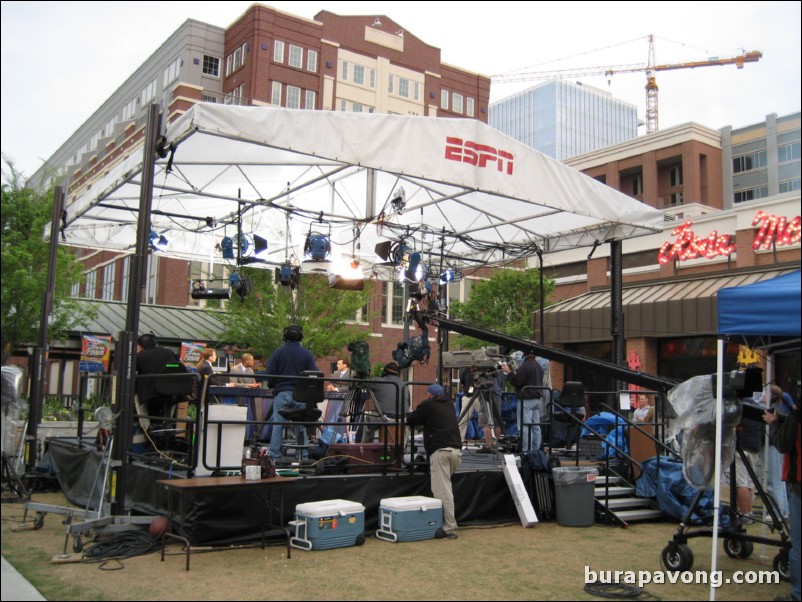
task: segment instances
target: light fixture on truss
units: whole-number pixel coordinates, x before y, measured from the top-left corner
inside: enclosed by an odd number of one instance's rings
[[[361,264],[357,258],[353,258],[344,266],[339,266],[333,271],[328,274],[329,286],[334,289],[347,290],[364,290],[364,273]]]
[[[169,240],[162,234],[158,234],[155,230],[151,229],[149,236],[149,245],[152,250],[157,251],[165,251],[169,244]]]
[[[230,287],[218,288],[211,288],[206,286],[203,280],[199,279],[193,281],[191,284],[191,298],[196,300],[211,299],[221,299],[226,300],[230,299]]]

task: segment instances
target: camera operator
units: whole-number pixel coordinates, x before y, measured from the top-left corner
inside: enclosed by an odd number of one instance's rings
[[[392,438],[396,444],[405,440],[399,427],[399,419],[409,412],[410,404],[409,391],[399,377],[400,369],[397,362],[392,361],[384,365],[382,376],[371,381],[367,386],[372,393],[378,408],[368,409],[364,412],[365,420],[368,424],[364,426],[361,443],[372,443],[378,431],[380,442],[385,442],[387,432],[390,431]],[[400,411],[397,406],[397,396],[401,397],[401,404]],[[383,422],[386,426],[384,428],[380,427]],[[367,404],[373,405],[373,401],[367,402]]]
[[[540,449],[542,439],[540,423],[544,409],[541,391],[532,387],[543,387],[543,369],[532,351],[528,350],[521,364],[514,372],[507,362],[502,365],[502,370],[508,380],[515,388],[516,395],[522,406],[522,423],[520,428],[522,447],[522,452],[526,454],[530,449],[535,450]]]

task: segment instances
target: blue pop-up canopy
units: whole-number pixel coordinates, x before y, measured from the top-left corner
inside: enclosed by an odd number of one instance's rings
[[[794,345],[798,347],[802,330],[800,315],[800,278],[801,270],[752,284],[718,290],[718,335],[743,338],[745,343],[752,348],[762,348],[776,350]]]

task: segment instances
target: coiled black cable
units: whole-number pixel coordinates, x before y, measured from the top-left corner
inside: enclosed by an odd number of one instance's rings
[[[117,534],[97,543],[86,549],[83,559],[86,562],[99,562],[103,563],[100,568],[105,570],[105,562],[147,554],[161,549],[160,541],[151,537],[146,531],[138,530],[132,530]],[[124,567],[121,563],[114,570]]]
[[[584,590],[588,593],[595,596],[613,599],[640,599],[644,600],[648,599],[655,600],[660,600],[656,596],[649,594],[642,598],[641,595],[645,593],[643,589],[632,585],[616,583],[605,583],[596,581],[585,585]]]

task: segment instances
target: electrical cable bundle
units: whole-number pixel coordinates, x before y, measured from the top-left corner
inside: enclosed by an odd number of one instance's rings
[[[87,562],[104,562],[110,560],[114,560],[152,553],[160,549],[161,545],[160,541],[151,537],[148,532],[140,530],[131,530],[114,535],[97,543],[86,549],[83,560]]]

